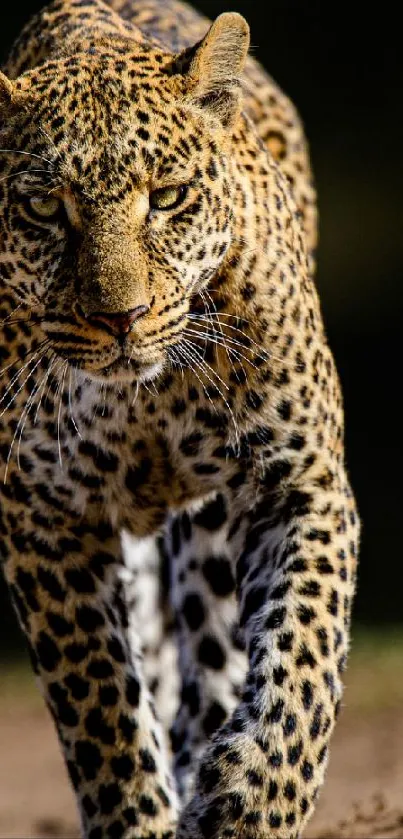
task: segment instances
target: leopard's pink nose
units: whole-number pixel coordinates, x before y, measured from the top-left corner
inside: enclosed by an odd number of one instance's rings
[[[149,311],[149,305],[140,305],[135,308],[126,312],[110,313],[99,312],[91,313],[87,318],[88,321],[105,329],[118,336],[124,335],[130,332],[133,323]]]

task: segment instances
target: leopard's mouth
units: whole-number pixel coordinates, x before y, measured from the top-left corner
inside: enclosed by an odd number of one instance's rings
[[[168,360],[167,348],[166,343],[156,341],[155,347],[149,340],[143,347],[142,336],[136,337],[126,335],[119,337],[109,335],[109,340],[98,341],[88,330],[85,334],[81,331],[68,332],[52,328],[43,329],[50,351],[59,358],[68,362],[72,368],[97,381],[106,383],[119,382],[128,384],[146,382],[154,379],[161,373]]]
[[[64,349],[52,347],[54,356],[69,363],[70,367],[77,372],[79,371],[85,376],[98,382],[112,384],[110,383],[135,384],[153,380],[161,373],[165,365],[165,361],[163,357],[150,358],[146,360],[129,356],[123,352],[117,355],[112,354],[112,360],[99,358],[92,358],[88,355],[84,358],[75,353],[73,357],[69,352],[67,359]]]

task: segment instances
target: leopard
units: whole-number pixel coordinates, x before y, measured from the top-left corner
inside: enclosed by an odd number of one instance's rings
[[[327,338],[315,282],[316,196],[305,132],[295,106],[249,52],[249,26],[241,14],[225,11],[212,23],[178,0],[54,0],[25,25],[0,72],[0,462],[0,554],[5,578],[44,700],[54,722],[86,839],[296,839],[302,835],[324,781],[330,739],[341,704],[357,569],[360,523],[346,465],[342,389]]]

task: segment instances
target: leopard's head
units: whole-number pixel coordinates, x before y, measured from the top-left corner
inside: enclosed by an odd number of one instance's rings
[[[240,77],[248,49],[249,31],[245,20],[237,14],[220,15],[201,43],[175,57],[151,45],[117,37],[107,41],[96,38],[65,45],[64,51],[11,81],[0,73],[0,277],[14,289],[24,306],[28,306],[54,353],[100,379],[148,379],[160,372],[168,358],[173,358],[193,300],[220,267],[230,247],[234,228],[234,188],[231,159],[231,138],[240,107]]]

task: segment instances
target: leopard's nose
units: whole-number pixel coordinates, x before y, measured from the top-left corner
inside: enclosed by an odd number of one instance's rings
[[[129,333],[134,322],[147,313],[149,310],[149,305],[140,305],[133,309],[125,312],[110,313],[102,312],[97,312],[87,315],[86,319],[93,324],[105,329],[118,336],[122,336]]]

